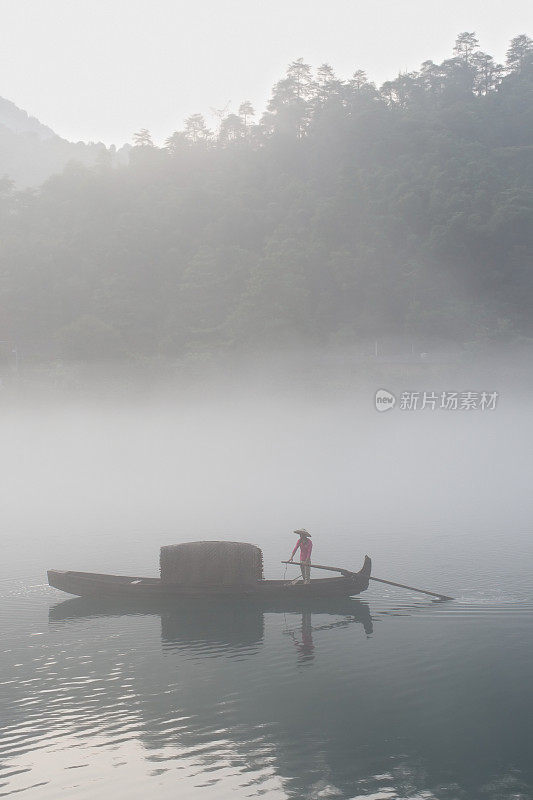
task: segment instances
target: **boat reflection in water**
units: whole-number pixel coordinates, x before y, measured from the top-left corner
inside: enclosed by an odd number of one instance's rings
[[[27,769],[36,746],[53,741],[54,753],[73,752],[69,765],[80,766],[76,777],[95,780],[101,796],[110,796],[121,769],[134,776],[133,796],[152,796],[156,782],[159,797],[205,798],[266,796],[278,800],[287,798],[422,797],[443,800],[497,800],[531,796],[530,722],[531,718],[528,621],[522,610],[488,616],[484,607],[453,607],[429,602],[373,603],[373,616],[379,635],[371,636],[373,622],[368,604],[359,600],[263,607],[245,603],[183,601],[149,607],[76,598],[50,608],[48,635],[37,685],[30,655],[37,652],[34,639],[27,655],[17,654],[22,680],[14,689],[21,692],[10,713],[13,731],[27,723],[29,701],[32,727],[14,769]],[[21,772],[20,787],[40,779],[38,758],[28,774]],[[502,641],[511,641],[519,656],[510,662]],[[61,797],[61,769],[52,788]]]
[[[265,614],[283,614],[285,624],[283,632],[291,637],[303,661],[308,661],[314,652],[313,631],[344,627],[356,623],[360,623],[368,636],[374,631],[368,604],[353,599],[304,601],[290,604],[261,604],[234,602],[229,600],[214,602],[182,599],[169,602],[159,601],[136,603],[131,601],[88,598],[79,597],[62,602],[49,609],[49,622],[125,616],[160,616],[163,651],[185,647],[200,653],[211,650],[226,653],[231,650],[244,650],[251,648],[249,652],[261,644],[264,636]],[[313,614],[322,615],[341,616],[342,620],[316,626],[312,624]],[[287,613],[292,620],[297,614],[302,618],[297,634],[293,624],[287,629]]]
[[[340,776],[332,781],[331,768],[325,764],[325,744],[332,734],[324,715],[322,728],[316,724],[313,705],[302,704],[302,681],[315,673],[313,693],[323,694],[324,666],[331,657],[340,658],[339,639],[357,653],[373,626],[368,605],[358,600],[328,600],[263,607],[247,603],[182,601],[148,606],[75,597],[49,609],[50,631],[64,654],[81,647],[85,666],[98,690],[97,694],[81,681],[78,673],[70,684],[68,674],[63,673],[61,690],[70,689],[81,720],[98,710],[98,726],[133,732],[146,753],[145,760],[159,771],[180,770],[184,795],[194,787],[218,783],[225,793],[231,785],[239,797],[249,796],[253,784],[260,788],[271,782],[309,798],[327,786],[341,783]],[[323,654],[322,670],[316,670],[318,653]],[[160,631],[153,625],[159,617]],[[313,730],[319,736],[308,739]]]

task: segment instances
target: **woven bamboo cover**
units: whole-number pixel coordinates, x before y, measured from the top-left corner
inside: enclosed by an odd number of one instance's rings
[[[161,578],[163,582],[193,586],[202,585],[236,585],[251,584],[263,577],[262,550],[254,545],[246,543],[221,541],[201,541],[161,547],[160,555]]]

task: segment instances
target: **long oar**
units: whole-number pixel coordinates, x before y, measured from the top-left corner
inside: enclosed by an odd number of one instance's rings
[[[436,597],[442,600],[453,600],[454,598],[445,595],[414,587],[370,576],[370,580],[425,594]],[[321,565],[309,564],[311,568],[327,570],[342,573],[345,577],[354,576],[358,574],[346,569]],[[288,561],[284,561],[281,563],[300,565],[301,562]]]
[[[452,600],[455,598],[452,597],[422,589],[402,584],[383,579],[375,578],[377,577],[370,576],[370,580],[406,589],[420,593],[422,593],[436,597],[442,600]]]

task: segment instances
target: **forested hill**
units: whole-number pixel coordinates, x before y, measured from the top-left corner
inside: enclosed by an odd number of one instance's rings
[[[130,166],[115,167],[103,157],[94,169],[72,165],[36,192],[17,192],[4,180],[1,204],[1,340],[13,341],[29,356],[100,357],[170,355],[233,348],[282,347],[287,344],[336,344],[392,336],[415,342],[433,338],[461,343],[532,337],[533,271],[533,42],[525,35],[514,38],[503,67],[481,51],[473,33],[460,34],[451,57],[439,65],[427,60],[417,72],[404,74],[377,89],[360,70],[347,80],[338,79],[327,64],[315,70],[297,59],[274,88],[267,110],[259,119],[247,101],[222,120],[218,132],[209,131],[201,114],[194,115],[158,149],[146,130],[136,133]]]

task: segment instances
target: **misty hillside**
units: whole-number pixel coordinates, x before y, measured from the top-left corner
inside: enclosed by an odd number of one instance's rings
[[[56,136],[53,130],[39,122],[36,118],[30,116],[10,101],[0,97],[0,124],[15,133],[28,133],[35,134],[39,140],[47,140]]]
[[[83,142],[73,143],[59,137],[54,131],[26,113],[10,101],[0,97],[0,177],[5,176],[14,182],[17,187],[37,186],[52,175],[61,172],[71,160],[90,166],[95,165],[100,154],[106,151],[105,144],[87,144]]]
[[[300,59],[274,87],[267,111],[259,117],[246,101],[212,133],[199,113],[187,119],[184,130],[171,134],[163,148],[154,147],[147,129],[137,133],[130,166],[115,167],[105,152],[93,169],[74,165],[47,181],[35,196],[16,192],[5,181],[1,204],[1,339],[14,341],[29,356],[88,358],[165,355],[293,344],[345,344],[388,335],[407,341],[440,340],[462,345],[532,337],[533,275],[533,41],[524,35],[512,40],[504,67],[480,50],[473,33],[459,35],[452,55],[440,65],[427,60],[418,71],[401,75],[377,89],[359,69],[347,80],[338,78],[327,64],[313,70]],[[32,136],[2,129],[4,137]],[[48,139],[35,146],[51,146]]]

